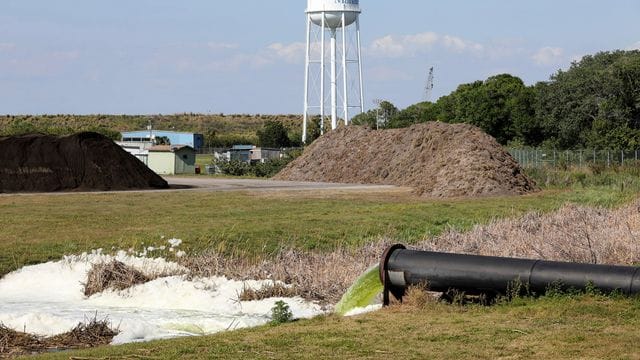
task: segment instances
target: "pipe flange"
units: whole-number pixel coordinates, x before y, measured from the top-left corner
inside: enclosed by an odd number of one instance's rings
[[[383,296],[383,306],[387,306],[390,304],[389,293],[392,292],[396,296],[391,286],[388,275],[387,266],[391,256],[396,250],[403,250],[407,248],[401,244],[395,244],[386,249],[382,256],[381,261],[379,267],[379,272],[380,280],[384,287]]]

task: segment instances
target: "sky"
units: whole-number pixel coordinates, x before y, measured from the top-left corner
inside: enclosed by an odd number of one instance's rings
[[[185,112],[239,114],[298,114],[303,113],[305,18],[306,0],[187,0],[0,0],[0,114],[169,114]],[[640,0],[538,0],[534,1],[496,0],[401,1],[361,0],[361,25],[365,102],[365,108],[374,108],[373,99],[389,100],[401,108],[423,100],[428,68],[435,67],[433,100],[456,89],[458,85],[505,72],[520,77],[528,84],[548,80],[549,76],[585,55],[603,51],[640,49]]]

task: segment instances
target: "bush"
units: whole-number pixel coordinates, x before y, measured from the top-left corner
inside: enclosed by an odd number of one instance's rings
[[[293,157],[287,157],[287,158],[267,160],[265,163],[249,163],[237,160],[225,161],[223,160],[214,162],[214,165],[218,167],[222,173],[226,175],[237,176],[272,177],[282,170],[287,164],[293,160]]]
[[[245,176],[252,174],[251,164],[242,161],[236,160],[226,161],[222,160],[214,162],[214,163],[220,170],[223,174],[234,176]]]
[[[271,324],[276,325],[286,323],[291,321],[293,317],[293,314],[288,304],[281,300],[276,302],[274,306],[271,310],[272,312],[271,319]]]

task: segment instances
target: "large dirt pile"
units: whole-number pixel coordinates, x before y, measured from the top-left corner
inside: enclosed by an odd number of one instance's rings
[[[99,191],[168,188],[167,182],[148,168],[144,164],[121,148],[109,139],[99,134],[87,132],[64,137],[56,137],[38,134],[0,138],[0,192],[43,192],[66,191]]]
[[[476,127],[465,124],[450,124],[431,122],[406,128],[379,131],[357,126],[343,127],[328,133],[315,142],[297,159],[279,173],[275,178],[282,180],[396,185],[413,187],[419,195],[430,197],[457,197],[522,194],[535,191],[536,187],[533,181],[524,175],[518,164],[496,140]]]

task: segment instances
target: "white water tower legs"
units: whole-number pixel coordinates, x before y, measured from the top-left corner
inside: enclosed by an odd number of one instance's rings
[[[331,119],[331,128],[336,129],[340,120],[338,116],[342,116],[345,126],[350,123],[351,114],[357,114],[364,111],[364,102],[360,41],[360,28],[359,17],[360,13],[359,0],[308,0],[306,29],[307,27],[305,65],[304,114],[302,141],[306,143],[308,134],[310,130],[309,121],[314,117],[319,116],[320,132],[323,134],[328,105]],[[325,80],[329,81],[329,94],[326,93]],[[326,43],[326,36],[330,36],[330,42]],[[329,69],[325,68],[328,60]]]

